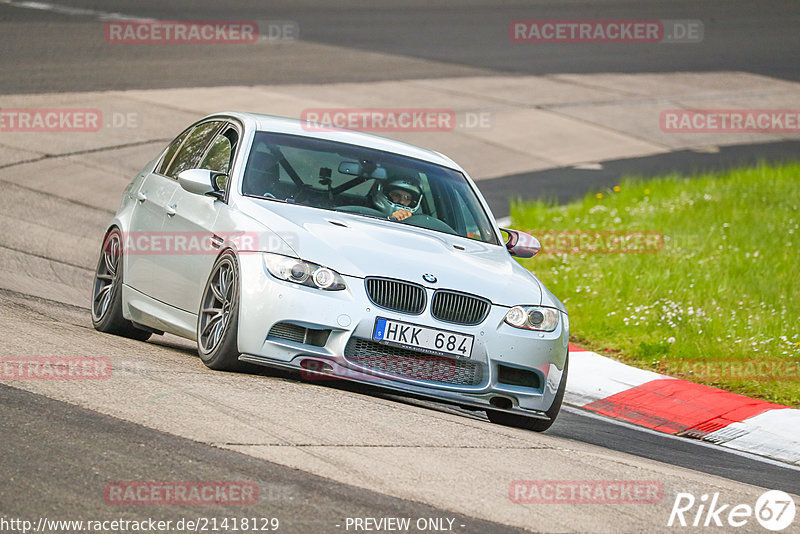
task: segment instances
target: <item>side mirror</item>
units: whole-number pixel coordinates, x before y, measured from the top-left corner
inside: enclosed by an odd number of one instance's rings
[[[224,198],[224,192],[217,181],[222,177],[227,178],[227,174],[206,169],[189,169],[181,172],[178,176],[178,182],[183,189],[194,194],[212,196],[219,199]]]
[[[509,235],[505,245],[511,255],[522,258],[530,258],[535,256],[541,249],[541,245],[538,239],[531,235],[520,231],[503,228],[499,229]]]

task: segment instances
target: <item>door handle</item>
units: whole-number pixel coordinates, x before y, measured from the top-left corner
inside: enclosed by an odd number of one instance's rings
[[[165,207],[165,211],[167,215],[171,217],[175,215],[177,206],[178,205],[174,204],[173,205]]]
[[[137,192],[136,197],[137,201],[141,203],[142,203],[147,200],[147,196],[146,193],[141,190]]]

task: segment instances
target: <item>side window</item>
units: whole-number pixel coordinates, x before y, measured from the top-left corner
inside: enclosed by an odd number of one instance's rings
[[[176,152],[183,142],[191,130],[187,129],[174,139],[167,148],[165,154],[156,171],[158,174],[165,175],[166,171],[172,160]]]
[[[225,132],[217,135],[211,143],[198,168],[211,170],[227,174],[229,173],[235,151],[238,137],[236,130],[232,128],[228,128]],[[223,177],[218,177],[223,182],[217,184],[222,190],[226,189],[227,183],[227,179]]]
[[[248,195],[276,197],[285,189],[280,187],[281,184],[286,185],[293,184],[283,168],[279,164],[277,155],[273,154],[269,145],[263,142],[258,142],[253,148],[249,156],[245,171],[243,183],[243,194]]]
[[[233,153],[236,134],[234,130],[230,129],[223,134],[218,134],[212,142],[201,163],[199,168],[228,173],[230,166]]]
[[[165,175],[171,178],[175,179],[180,172],[192,168],[196,165],[198,160],[204,152],[213,135],[220,127],[223,122],[217,121],[212,121],[198,126],[194,129],[183,144],[166,171]]]

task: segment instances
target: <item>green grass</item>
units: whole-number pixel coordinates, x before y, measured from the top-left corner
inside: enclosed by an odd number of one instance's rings
[[[779,403],[800,408],[800,164],[762,166],[687,178],[673,175],[646,181],[626,179],[616,188],[588,194],[583,200],[560,206],[541,202],[513,204],[511,209],[514,227],[540,236],[546,248],[535,258],[522,261],[564,302],[570,314],[572,342],[616,358],[633,365]],[[663,248],[653,253],[547,253],[547,238],[560,230],[585,233],[654,231],[663,235]]]

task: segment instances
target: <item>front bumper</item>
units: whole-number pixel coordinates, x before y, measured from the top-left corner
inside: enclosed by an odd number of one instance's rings
[[[277,280],[264,271],[259,254],[240,255],[241,288],[238,340],[241,360],[257,364],[298,370],[310,379],[338,378],[475,408],[505,410],[545,418],[544,412],[552,405],[561,379],[567,354],[569,328],[567,315],[562,312],[559,326],[552,332],[535,332],[514,328],[503,322],[508,306],[492,305],[487,317],[477,326],[458,325],[438,320],[429,313],[433,289],[427,289],[427,308],[419,315],[404,314],[376,307],[368,297],[363,279],[344,276],[347,287],[344,291],[323,291]],[[431,357],[423,354],[387,349],[385,364],[375,366],[376,359],[357,357],[366,346],[376,354],[384,346],[372,343],[373,327],[379,317],[475,336],[471,358]],[[509,370],[522,370],[529,377],[535,376],[539,379],[520,385],[506,379]],[[295,337],[277,333],[273,328],[278,322],[301,334]],[[301,335],[304,328],[312,335]]]

